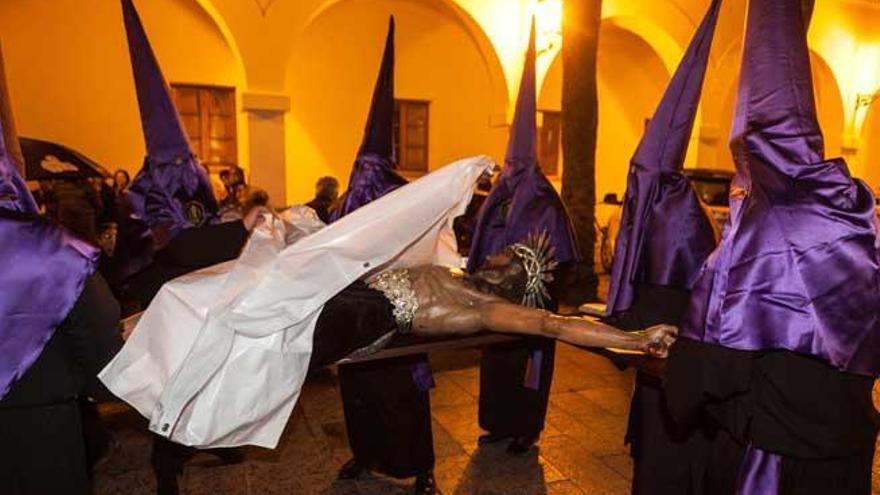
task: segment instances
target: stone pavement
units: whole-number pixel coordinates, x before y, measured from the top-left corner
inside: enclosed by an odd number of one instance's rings
[[[478,365],[479,351],[472,350],[432,354],[438,386],[432,391],[433,427],[437,460],[436,473],[439,489],[446,495],[483,495],[628,494],[632,465],[623,442],[633,372],[620,372],[605,359],[560,343],[546,429],[537,449],[524,457],[507,456],[503,446],[477,447],[476,441],[481,432],[477,424]],[[246,460],[238,465],[220,466],[212,455],[200,454],[186,466],[181,493],[213,495],[252,494],[394,495],[410,493],[410,480],[398,481],[370,475],[361,480],[340,482],[335,479],[337,470],[349,458],[336,377],[329,371],[309,379],[278,450],[246,449]],[[140,495],[154,493],[154,483],[149,467],[150,438],[144,432],[145,422],[124,406],[111,406],[103,412],[120,444],[96,472],[96,494]],[[874,493],[880,495],[876,466]]]

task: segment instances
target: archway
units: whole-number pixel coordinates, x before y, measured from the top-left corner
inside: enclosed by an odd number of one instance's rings
[[[503,121],[507,105],[507,90],[501,66],[486,39],[473,22],[447,0],[420,1],[382,0],[336,0],[327,3],[312,19],[293,48],[287,68],[287,90],[291,97],[291,111],[287,117],[286,136],[288,163],[287,185],[288,197],[296,201],[308,200],[313,191],[314,180],[323,175],[334,175],[345,183],[360,140],[384,42],[388,16],[394,14],[396,19],[396,98],[429,101],[428,160],[431,170],[463,156],[488,153],[500,159],[503,154],[506,132]]]

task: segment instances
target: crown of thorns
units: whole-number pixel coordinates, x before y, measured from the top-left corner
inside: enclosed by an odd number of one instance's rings
[[[523,305],[531,307],[543,307],[551,297],[546,285],[554,280],[552,272],[558,265],[555,259],[555,250],[551,243],[547,230],[537,233],[531,233],[524,242],[516,243],[511,246],[512,252],[520,261],[526,273],[526,284],[522,300]]]

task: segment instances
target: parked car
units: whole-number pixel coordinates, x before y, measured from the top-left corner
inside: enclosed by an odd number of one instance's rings
[[[729,219],[729,196],[734,172],[716,169],[696,168],[684,170],[684,174],[690,181],[699,198],[710,213],[718,231]],[[606,272],[610,272],[613,260],[616,239],[618,234],[622,208],[622,202],[615,193],[609,193],[604,197],[602,202],[603,208],[614,208],[605,221],[597,213],[596,236],[596,267]]]
[[[685,170],[684,175],[689,178],[694,189],[701,200],[711,213],[718,227],[723,227],[729,217],[729,199],[732,179],[735,174],[731,171],[712,169],[695,168]]]

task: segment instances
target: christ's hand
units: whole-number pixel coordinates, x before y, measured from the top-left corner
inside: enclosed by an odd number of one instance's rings
[[[662,324],[651,327],[643,331],[637,333],[641,338],[641,350],[647,354],[661,358],[666,358],[668,355],[669,348],[675,341],[678,334],[678,328],[674,326]]]

